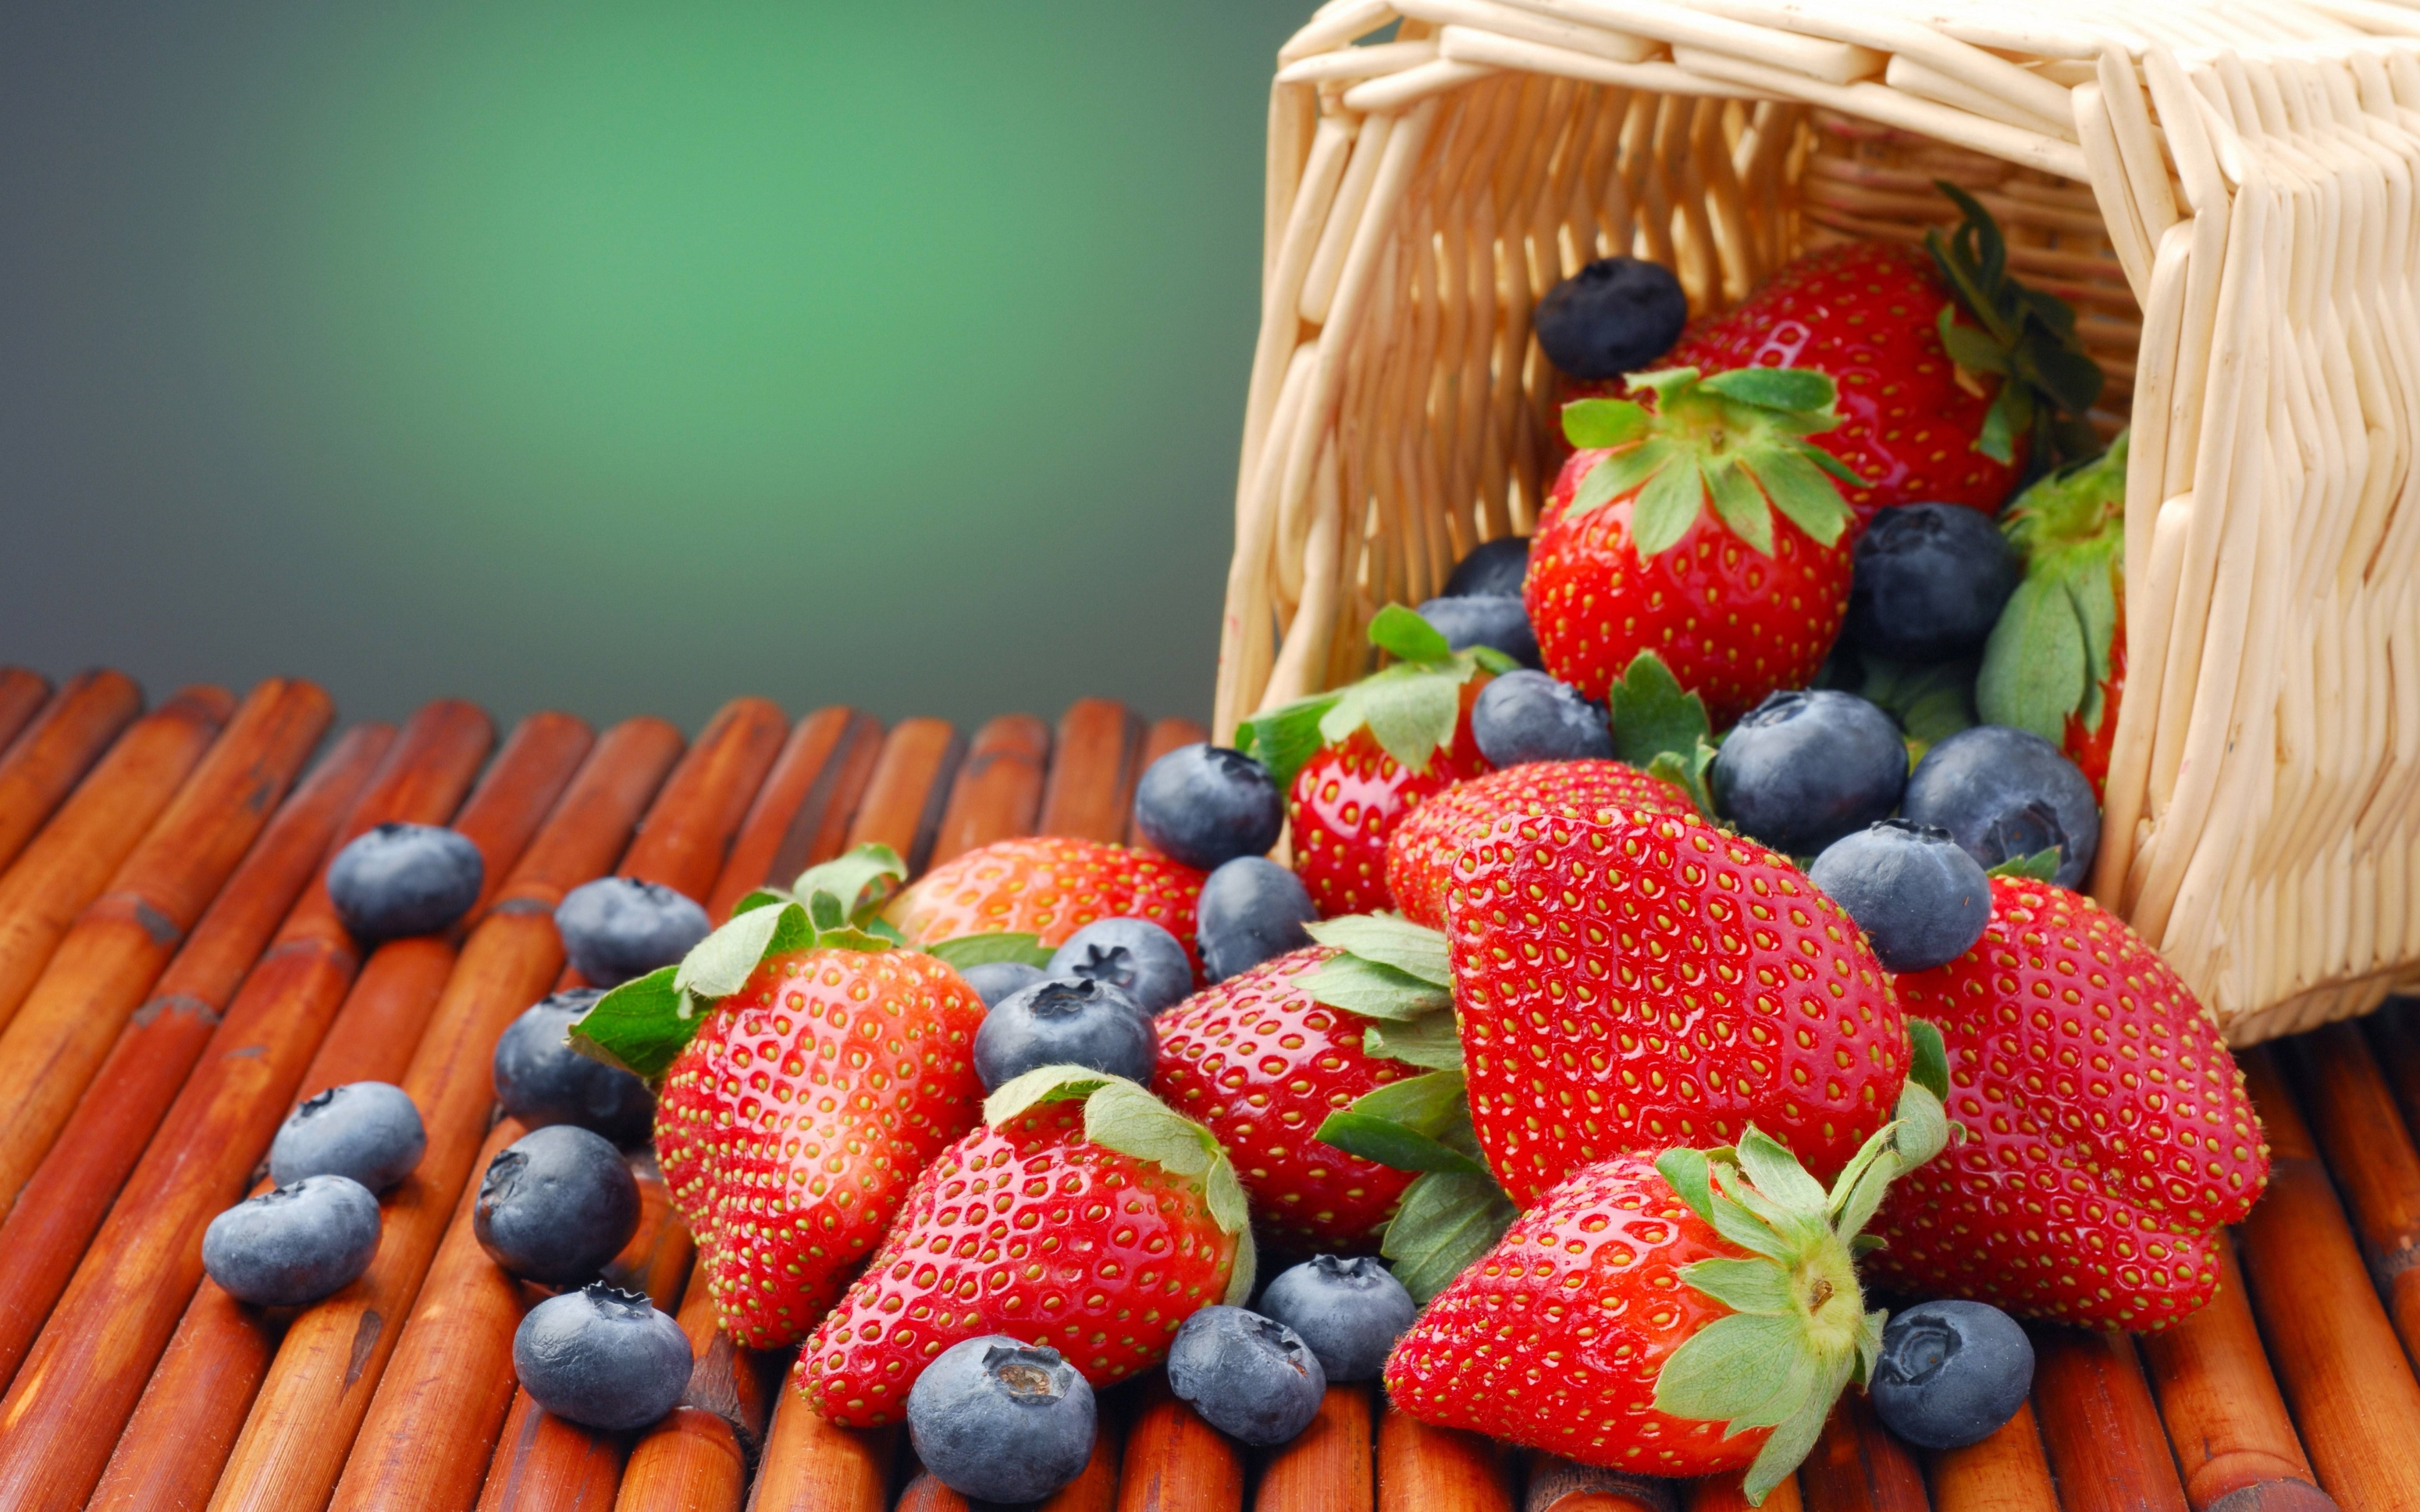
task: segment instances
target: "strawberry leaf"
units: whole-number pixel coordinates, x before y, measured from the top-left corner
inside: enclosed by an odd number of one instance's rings
[[[1838,392],[1830,377],[1814,370],[1755,366],[1720,373],[1701,380],[1702,389],[1757,408],[1786,411],[1827,410],[1836,405]]]
[[[1280,793],[1288,792],[1298,770],[1324,746],[1321,725],[1326,715],[1340,702],[1342,694],[1329,692],[1295,701],[1245,721],[1238,728],[1237,748],[1268,769]]]
[[[1313,1000],[1370,1018],[1404,1022],[1424,1018],[1451,1008],[1451,993],[1385,964],[1349,954],[1332,958],[1302,980]]]
[[[1379,1248],[1398,1279],[1422,1305],[1495,1246],[1519,1212],[1490,1177],[1439,1172],[1423,1175],[1407,1187]]]
[[[1938,664],[1903,663],[1866,653],[1847,652],[1844,656],[1863,672],[1861,681],[1841,683],[1842,689],[1858,693],[1891,716],[1911,740],[1925,748],[1977,723],[1972,699],[1978,663],[1974,657]]]
[[[1653,1400],[1656,1410],[1680,1418],[1730,1422],[1765,1404],[1775,1396],[1776,1383],[1795,1381],[1799,1394],[1812,1391],[1816,1366],[1806,1345],[1804,1323],[1791,1311],[1776,1316],[1738,1312],[1717,1319],[1689,1337],[1667,1358],[1656,1378]],[[1779,1267],[1766,1263],[1764,1269],[1783,1276]]]
[[[1683,1268],[1680,1273],[1683,1283],[1740,1313],[1762,1316],[1786,1316],[1794,1306],[1787,1273],[1769,1260],[1726,1257],[1698,1261]]]
[[[1456,1015],[1449,1011],[1441,1011],[1405,1021],[1370,1024],[1363,1030],[1362,1052],[1373,1058],[1388,1058],[1430,1070],[1462,1072],[1465,1061]]]
[[[1744,1479],[1742,1491],[1751,1506],[1760,1506],[1766,1496],[1802,1462],[1817,1443],[1834,1402],[1846,1383],[1848,1361],[1837,1366],[1833,1380],[1818,1382],[1798,1409],[1776,1426]]]
[[[1944,1037],[1937,1026],[1921,1019],[1911,1018],[1906,1021],[1911,1049],[1911,1061],[1908,1077],[1946,1103],[1949,1088],[1949,1073]],[[2055,856],[2055,850],[2042,854]]]
[[[1711,1223],[1714,1210],[1714,1196],[1711,1181],[1709,1158],[1706,1152],[1685,1147],[1675,1147],[1663,1151],[1654,1162],[1657,1170],[1688,1208],[1701,1219]]]
[[[2065,583],[2046,576],[2028,576],[2011,596],[1987,641],[1976,686],[1977,709],[1986,722],[2028,730],[2055,744],[2062,740],[2066,717],[2082,704],[2087,685],[2086,630]]]
[[[1340,743],[1364,725],[1383,750],[1411,771],[1426,772],[1435,753],[1451,743],[1460,718],[1463,676],[1457,672],[1435,672],[1407,662],[1356,684],[1322,722],[1321,733],[1332,743]]]
[[[1459,1121],[1468,1123],[1466,1079],[1460,1071],[1441,1071],[1408,1078],[1374,1089],[1356,1101],[1346,1112],[1362,1118],[1386,1121],[1428,1137],[1438,1137]]]
[[[1578,517],[1630,495],[1674,460],[1681,448],[1668,437],[1657,436],[1630,450],[1609,455],[1583,477],[1566,512],[1568,516]]]
[[[1713,500],[1717,516],[1731,532],[1761,554],[1772,556],[1774,543],[1770,506],[1756,483],[1742,471],[1735,457],[1726,456],[1702,462],[1700,468],[1706,490]]]
[[[1445,935],[1393,914],[1347,915],[1306,925],[1312,939],[1369,961],[1393,968],[1432,986],[1450,989],[1451,978]]]
[[[1380,609],[1368,626],[1368,640],[1373,645],[1404,661],[1426,663],[1448,662],[1454,652],[1446,636],[1413,609],[1392,602]]]
[[[2007,375],[1985,418],[1976,449],[2006,464],[2013,461],[2016,440],[2030,431],[2033,461],[2044,469],[2088,455],[2098,446],[2083,416],[2100,397],[2104,382],[2102,372],[2079,343],[2073,309],[2045,291],[2030,288],[2009,276],[2007,243],[1991,215],[1972,195],[1946,180],[1935,180],[1937,188],[1959,207],[1962,223],[1946,237],[1937,229],[1926,232],[1925,243],[1965,313],[1980,329],[1960,325],[1951,310],[1943,311],[1938,326],[1945,349],[1962,368]]]
[[[871,843],[858,846],[845,855],[809,869],[799,876],[792,889],[820,931],[837,929],[845,924],[862,924],[906,880],[908,870],[898,855],[887,845]]]
[[[963,936],[919,948],[960,971],[981,964],[1010,963],[1047,967],[1056,952],[1040,945],[1036,935],[1021,933],[1002,933]]]
[[[1806,455],[1817,448],[1788,446],[1761,451],[1752,458],[1755,472],[1772,504],[1818,545],[1828,547],[1838,541],[1853,518],[1831,478]]]
[[[661,1075],[700,1027],[704,1016],[691,1011],[690,997],[674,986],[675,966],[666,966],[610,990],[571,1025],[567,1037],[569,1047],[582,1055],[650,1079]]]
[[[2055,846],[2026,856],[2012,857],[1989,870],[1987,875],[1991,876],[2030,880],[2047,883],[2055,881],[2063,856],[2063,848]]]
[[[1590,397],[1565,403],[1560,415],[1566,440],[1576,450],[1619,448],[1632,443],[1646,432],[1650,423],[1649,411],[1634,401]]]
[[[799,901],[789,890],[783,888],[767,887],[757,888],[743,896],[732,908],[731,917],[735,918],[760,908]]]
[[[1707,775],[1717,753],[1714,746],[1700,738],[1693,751],[1685,755],[1678,752],[1660,752],[1650,761],[1646,769],[1649,774],[1683,789],[1702,817],[1717,824],[1725,823],[1717,813],[1712,797]]]
[[[1666,663],[1653,651],[1640,651],[1609,691],[1613,736],[1618,758],[1634,766],[1647,768],[1660,753],[1691,753],[1712,732],[1702,697],[1683,688]]]
[[[1655,556],[1676,546],[1699,517],[1705,499],[1705,485],[1698,469],[1668,452],[1668,463],[1652,473],[1639,489],[1633,509],[1630,524],[1636,549],[1641,558]],[[1644,455],[1659,443],[1651,442],[1637,455]]]
[[[675,968],[671,987],[702,1004],[737,993],[767,955],[811,948],[818,936],[805,907],[795,902],[776,907],[759,908],[735,917],[693,948]]]
[[[1487,1176],[1484,1165],[1405,1126],[1379,1118],[1347,1111],[1329,1115],[1316,1132],[1315,1138],[1351,1155],[1399,1170]]]

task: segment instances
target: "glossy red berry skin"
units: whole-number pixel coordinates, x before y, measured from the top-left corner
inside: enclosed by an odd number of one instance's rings
[[[1569,817],[1590,817],[1603,810],[1638,809],[1686,815],[1697,812],[1687,795],[1674,785],[1617,761],[1583,759],[1528,764],[1498,770],[1460,784],[1423,804],[1393,831],[1387,850],[1387,876],[1399,911],[1415,922],[1439,931],[1447,927],[1447,900],[1453,884],[1454,859],[1496,820],[1509,815],[1555,813]]]
[[[1475,676],[1464,688],[1462,711],[1450,743],[1433,753],[1426,770],[1415,771],[1382,749],[1369,729],[1357,730],[1341,743],[1325,747],[1297,771],[1290,791],[1289,812],[1295,871],[1323,918],[1378,911],[1394,906],[1386,873],[1386,845],[1395,827],[1421,803],[1455,784],[1491,770],[1469,728],[1469,709],[1486,677]]]
[[[675,1209],[690,1227],[723,1329],[749,1349],[776,1349],[803,1337],[831,1304],[858,1262],[880,1242],[921,1169],[979,1119],[984,1090],[971,1062],[972,1040],[985,1013],[981,999],[940,960],[916,952],[819,949],[768,957],[738,993],[720,1003],[669,1068],[658,1101],[656,1149]]]
[[[1053,1348],[1098,1388],[1160,1363],[1176,1330],[1196,1309],[1222,1300],[1240,1243],[1212,1220],[1200,1181],[1085,1141],[1080,1102],[1039,1104],[998,1127],[979,1127],[939,1156],[921,1177],[881,1250],[799,1354],[793,1379],[836,1425],[862,1428],[903,1420],[908,1394],[925,1364],[956,1342],[996,1333]]]
[[[1619,1152],[1729,1146],[1752,1123],[1788,1147],[1812,1175],[1827,1181],[1892,1115],[1908,1068],[1907,1029],[1888,977],[1853,921],[1786,859],[1695,818],[1637,810],[1602,820],[1528,815],[1499,820],[1456,861],[1448,944],[1476,1131],[1491,1167],[1517,1206],[1535,1202],[1576,1167]]]
[[[1415,1176],[1347,1154],[1312,1137],[1324,1119],[1378,1087],[1419,1073],[1420,1068],[1364,1054],[1362,1037],[1369,1021],[1312,999],[1302,979],[1339,951],[1314,945],[1279,957],[1202,992],[1158,1015],[1158,1069],[1152,1089],[1177,1111],[1209,1128],[1227,1149],[1249,1198],[1260,1231],[1280,1248],[1343,1255],[1374,1253],[1393,1209]]]
[[[1966,1134],[1895,1185],[1871,1227],[1889,1242],[1867,1261],[1872,1275],[1913,1295],[1971,1297],[2020,1314],[2139,1332],[2164,1328],[2205,1304],[2219,1282],[2224,1228],[2245,1216],[2265,1184],[2269,1154],[2241,1073],[2211,1018],[2174,972],[2126,925],[2087,899],[2040,881],[1993,878],[1993,916],[1978,946],[1950,964],[1897,979],[1907,1011],[1942,1028],[1949,1061],[1948,1116]]]
[[[1043,947],[1055,949],[1084,925],[1108,918],[1141,918],[1162,925],[1185,946],[1200,977],[1201,966],[1196,945],[1196,909],[1203,874],[1150,850],[1067,837],[1050,836],[1010,839],[975,848],[934,868],[891,902],[884,914],[914,945],[929,945],[974,934],[1032,933]]]
[[[1698,1476],[1744,1468],[1753,1460],[1772,1430],[1757,1427],[1727,1439],[1723,1422],[1677,1419],[1653,1408],[1654,1383],[1665,1361],[1688,1339],[1732,1310],[1681,1282],[1679,1271],[1695,1261],[1743,1255],[1686,1208],[1645,1155],[1621,1155],[1575,1170],[1513,1224],[1494,1250],[1439,1292],[1396,1346],[1384,1371],[1389,1402],[1422,1422],[1478,1432],[1586,1463],[1655,1476]]]

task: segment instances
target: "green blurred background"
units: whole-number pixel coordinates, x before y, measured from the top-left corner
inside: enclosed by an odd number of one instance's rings
[[[600,719],[654,711],[690,727],[734,693],[973,719],[1105,692],[1151,714],[1208,715],[1241,404],[1256,311],[1265,93],[1275,52],[1311,0],[874,4],[504,0],[232,0],[211,7],[102,3],[8,8],[0,31],[0,657],[58,674],[106,662],[151,687],[290,672],[322,681],[349,717],[395,717],[441,693],[474,698],[504,718],[548,705]]]

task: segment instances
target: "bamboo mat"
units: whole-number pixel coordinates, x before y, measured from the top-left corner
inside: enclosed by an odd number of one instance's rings
[[[535,715],[504,738],[469,704],[437,702],[402,726],[335,726],[327,698],[305,683],[180,690],[149,711],[129,679],[97,671],[60,685],[0,667],[0,1508],[623,1510],[627,1512],[942,1512],[966,1504],[919,1472],[900,1435],[830,1429],[784,1387],[785,1360],[737,1350],[719,1332],[657,1174],[643,1170],[646,1217],[613,1273],[676,1312],[700,1358],[686,1404],[643,1434],[596,1435],[550,1418],[516,1391],[508,1343],[532,1298],[484,1259],[468,1227],[473,1177],[519,1127],[494,1118],[487,1061],[502,1026],[568,976],[548,915],[567,888],[613,871],[667,883],[724,912],[749,888],[868,841],[892,844],[920,869],[989,841],[1032,832],[1125,840],[1133,782],[1151,759],[1203,732],[1088,699],[1057,723],[1007,715],[973,732],[829,707],[794,723],[761,699],[728,704],[691,743],[653,718],[595,732],[566,716]],[[2420,1509],[2420,1014],[2398,1009],[2244,1055],[2276,1158],[2271,1193],[2242,1229],[2219,1300],[2169,1334],[2133,1339],[2041,1329],[2034,1401],[1993,1439],[1962,1452],[1916,1454],[1883,1434],[1853,1394],[1801,1472],[1766,1501],[1777,1512]],[[1629,1483],[1408,1421],[1368,1386],[1334,1387],[1311,1430],[1276,1453],[1242,1454],[1150,1380],[1108,1392],[1094,1460],[1051,1512],[1678,1512],[1743,1506],[1734,1483]],[[238,1307],[200,1274],[200,1227],[253,1187],[271,1132],[295,1102],[320,1087],[368,1076],[401,1082],[424,1110],[430,1144],[419,1171],[388,1198],[380,1257],[354,1288],[291,1316]],[[316,880],[334,846],[386,819],[453,823],[483,849],[490,884],[467,930],[356,953]]]

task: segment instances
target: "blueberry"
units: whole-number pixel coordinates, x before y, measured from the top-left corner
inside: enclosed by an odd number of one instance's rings
[[[1550,290],[1534,309],[1531,322],[1542,350],[1556,366],[1571,378],[1585,379],[1608,378],[1649,368],[1675,345],[1687,319],[1686,298],[1675,274],[1660,264],[1622,256],[1594,260]]]
[[[2023,563],[1992,517],[1969,507],[1938,503],[1915,503],[1881,510],[1854,549],[1854,582],[1847,621],[1849,636],[1863,648],[1889,658],[1928,663],[1952,659],[1980,651],[2023,576]]]
[[[1005,1503],[1039,1502],[1076,1478],[1090,1458],[1095,1432],[1095,1403],[1091,1385],[1054,1350],[995,1334],[966,1340],[941,1352],[925,1366],[910,1389],[907,1412],[912,1444],[924,1468],[952,1489],[971,1500]]]
[[[1802,856],[1817,853],[1842,836],[1890,814],[1907,780],[1907,749],[1890,717],[1863,698],[1834,690],[1776,692],[1740,720],[1724,742],[1711,768],[1711,792],[1718,810],[1745,834],[1784,854]]]
[[[1097,920],[1078,930],[1054,954],[1046,972],[1053,978],[1094,980],[1123,991],[1147,1017],[1187,996],[1194,988],[1193,966],[1181,943],[1164,928],[1147,919],[1119,918]]]
[[[1406,1289],[1379,1260],[1369,1257],[1344,1258],[1323,1254],[1285,1271],[1270,1282],[1259,1300],[1259,1309],[1268,1318],[1293,1330],[1312,1349],[1329,1382],[1352,1382],[1376,1378],[1396,1339],[1411,1325],[1418,1307]]]
[[[1030,1070],[1049,1065],[1078,1065],[1142,1083],[1150,1080],[1156,1066],[1156,1035],[1149,1016],[1123,990],[1097,980],[1052,978],[1020,991],[993,1008],[978,1031],[973,1047],[974,1067],[988,1092]]]
[[[1528,537],[1505,536],[1479,544],[1454,566],[1440,594],[1441,597],[1522,594],[1532,544]]]
[[[591,984],[607,989],[679,961],[711,931],[707,916],[699,904],[667,886],[619,876],[596,879],[570,890],[553,915],[569,962]]]
[[[1525,670],[1494,677],[1475,700],[1471,717],[1472,733],[1482,754],[1498,768],[1528,763],[1612,757],[1614,750],[1606,711],[1572,687],[1542,671]]]
[[[378,1199],[362,1183],[341,1175],[314,1175],[238,1204],[216,1216],[205,1231],[201,1254],[207,1273],[240,1302],[264,1306],[298,1306],[316,1302],[342,1288],[363,1273],[376,1253],[381,1229]]]
[[[2034,1353],[2024,1331],[2000,1309],[1974,1301],[1924,1302],[1891,1318],[1885,1327],[1881,1353],[1869,1388],[1872,1404],[1885,1425],[1900,1438],[1928,1448],[1953,1449],[1978,1443],[2006,1423],[2027,1397],[2034,1370]]]
[[[694,1366],[690,1342],[675,1319],[654,1307],[645,1295],[596,1283],[544,1300],[527,1313],[513,1336],[513,1365],[520,1383],[538,1405],[561,1419],[608,1432],[632,1429],[659,1421],[681,1400]]]
[[[473,1216],[477,1242],[499,1265],[523,1278],[551,1285],[575,1285],[593,1279],[633,1236],[641,1215],[638,1185],[628,1163],[609,1139],[574,1124],[558,1124],[533,1131],[496,1154],[486,1170]]]
[[[1197,905],[1197,942],[1209,979],[1216,982],[1248,970],[1271,958],[1311,943],[1304,926],[1319,917],[1303,883],[1293,872],[1264,857],[1251,856],[1231,860],[1211,872],[1202,887]]]
[[[961,968],[959,975],[980,996],[988,1010],[1012,995],[1046,979],[1048,974],[1038,967],[1019,962],[992,962]]]
[[[644,1144],[651,1135],[655,1099],[644,1079],[573,1050],[568,1040],[568,1028],[604,994],[594,988],[569,990],[551,995],[521,1013],[499,1038],[491,1070],[497,1097],[506,1112],[531,1130],[566,1123],[586,1128],[627,1149]]]
[[[1941,827],[1889,818],[1836,841],[1816,858],[1808,872],[1810,880],[1847,911],[1867,935],[1882,964],[1893,972],[1923,971],[1959,958],[1980,938],[1991,915],[1991,894],[1985,872]]]
[[[1236,1307],[1213,1304],[1187,1317],[1171,1345],[1166,1370],[1171,1390],[1215,1427],[1248,1444],[1271,1447],[1298,1436],[1316,1414],[1327,1383],[1320,1358],[1295,1330],[1269,1318]]]
[[[340,919],[355,937],[366,944],[442,931],[458,921],[478,900],[484,882],[484,861],[476,846],[460,833],[439,826],[389,822],[370,829],[342,847],[329,868],[325,886]]]
[[[1987,870],[2056,846],[2063,853],[2054,880],[2061,887],[2075,887],[2090,869],[2099,838],[2100,818],[2089,781],[2054,745],[2030,732],[1986,724],[1960,732],[1931,746],[1908,780],[1903,804],[1905,817],[1947,829],[1961,847]]]
[[[1133,813],[1138,832],[1154,849],[1185,865],[1206,872],[1236,856],[1264,855],[1278,840],[1284,822],[1284,798],[1266,767],[1240,751],[1202,743],[1178,748],[1151,764],[1138,783]]]
[[[365,1081],[330,1088],[304,1101],[278,1130],[270,1150],[270,1176],[278,1186],[287,1186],[314,1175],[346,1176],[376,1193],[400,1182],[417,1165],[427,1146],[425,1128],[415,1104],[400,1088],[383,1082]]]
[[[1458,651],[1484,645],[1498,650],[1526,667],[1536,668],[1542,664],[1535,630],[1518,595],[1488,594],[1434,598],[1420,605],[1419,611]]]

